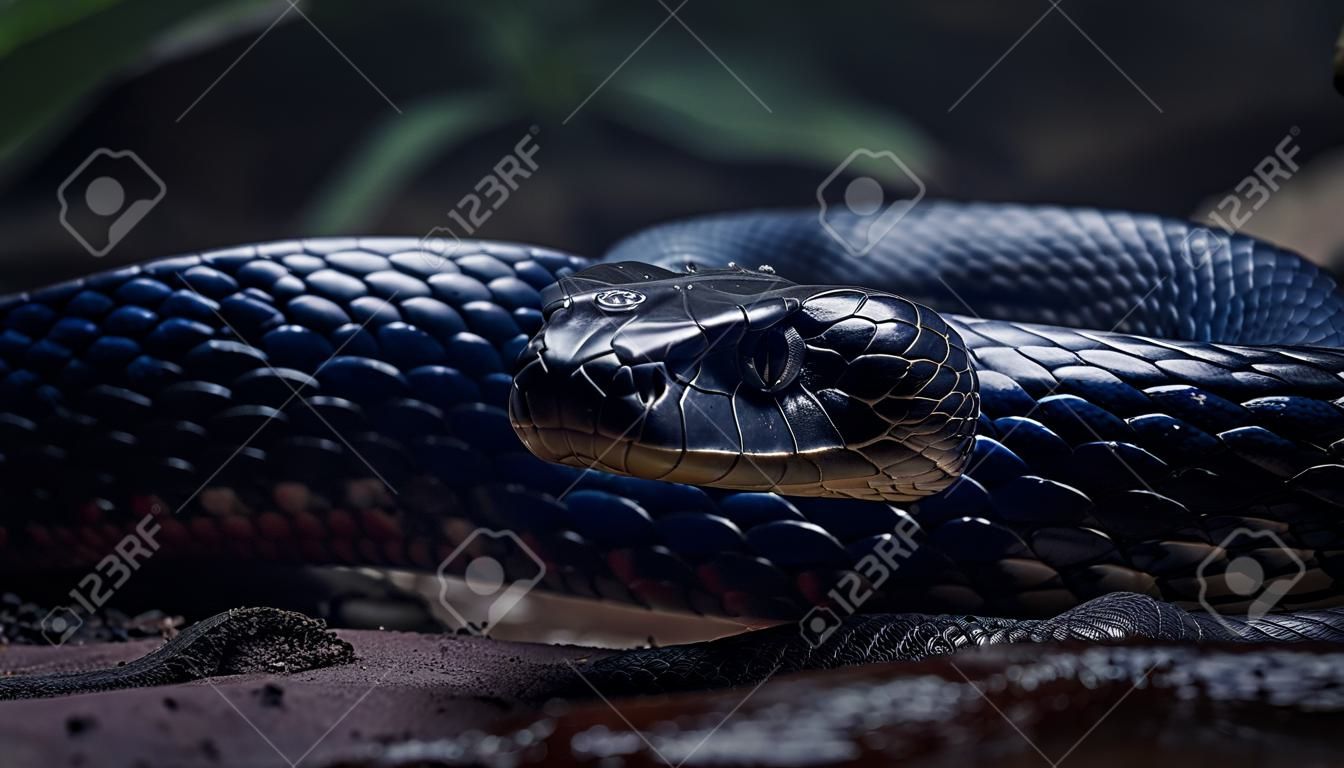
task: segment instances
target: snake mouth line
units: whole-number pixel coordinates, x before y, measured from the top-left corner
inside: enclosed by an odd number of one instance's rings
[[[612,435],[562,427],[542,427],[519,420],[526,415],[514,413],[514,426],[529,451],[546,460],[576,468],[671,482],[709,485],[743,491],[775,493],[792,496],[818,496],[819,480],[824,470],[820,460],[826,454],[825,450],[759,453],[719,449],[689,451],[684,448],[663,448],[640,443],[638,439],[645,419],[634,421],[623,434]],[[890,483],[890,478],[878,470],[867,475],[828,482],[825,490],[836,495],[865,500],[884,500],[883,491]]]
[[[611,437],[568,429],[518,425],[519,433],[530,450],[550,461],[572,467],[672,482],[709,484],[752,492],[770,492],[788,495],[809,495],[815,493],[816,481],[811,479],[790,483],[787,479],[801,475],[815,475],[819,470],[806,453],[778,452],[766,454],[745,453],[734,450],[698,450],[693,454],[683,449],[650,447],[636,442],[641,422],[632,424],[628,435]],[[852,483],[855,492],[866,492],[878,487],[886,480],[875,477]]]

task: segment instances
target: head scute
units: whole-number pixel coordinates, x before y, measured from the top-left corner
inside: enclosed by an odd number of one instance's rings
[[[850,287],[796,285],[765,266],[754,271],[731,264],[727,269],[674,271],[632,262],[597,265],[565,278],[564,305],[545,314],[544,325],[522,353],[510,400],[511,422],[531,451],[548,460],[623,474],[734,489],[771,490],[788,494],[907,502],[940,491],[956,480],[969,458],[979,412],[978,381],[962,340],[935,312],[896,295]]]

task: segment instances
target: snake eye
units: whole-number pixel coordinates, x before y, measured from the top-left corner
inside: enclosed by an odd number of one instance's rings
[[[778,392],[789,386],[796,379],[802,368],[806,345],[798,331],[789,326],[772,328],[743,341],[742,374],[745,382],[764,392]]]

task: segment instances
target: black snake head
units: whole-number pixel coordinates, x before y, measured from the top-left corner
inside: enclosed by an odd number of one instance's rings
[[[796,285],[769,272],[737,268],[681,274],[633,261],[589,267],[550,287],[543,296],[545,324],[522,354],[509,401],[512,425],[532,453],[548,461],[623,474],[732,489],[905,502],[943,490],[959,475],[969,457],[980,407],[976,376],[960,336],[932,310],[891,294],[857,288]]]

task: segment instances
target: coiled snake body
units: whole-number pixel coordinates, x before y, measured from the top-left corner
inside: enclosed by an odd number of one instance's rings
[[[1018,206],[921,204],[862,256],[851,256],[841,241],[867,222],[838,219],[839,240],[810,214],[738,214],[654,228],[617,246],[600,264],[538,247],[466,241],[441,254],[412,239],[378,238],[281,242],[151,262],[8,298],[0,309],[0,560],[13,571],[97,564],[146,513],[157,521],[157,557],[285,560],[436,568],[467,539],[525,578],[540,557],[545,588],[657,607],[761,617],[791,617],[861,590],[859,610],[1049,616],[1108,592],[1137,592],[1179,604],[1243,607],[1257,599],[1226,573],[1230,562],[1252,563],[1280,588],[1268,608],[1293,611],[1332,603],[1344,596],[1344,293],[1328,275],[1293,255],[1247,237],[1218,235],[1191,249],[1192,225],[1153,216]],[[877,580],[851,574],[856,561],[898,539],[902,560]],[[515,533],[519,539],[472,537],[478,527]]]

